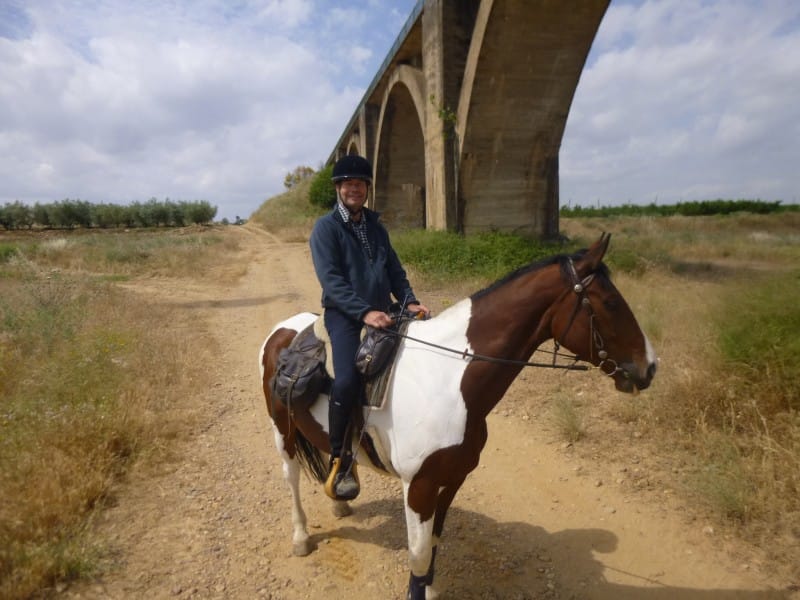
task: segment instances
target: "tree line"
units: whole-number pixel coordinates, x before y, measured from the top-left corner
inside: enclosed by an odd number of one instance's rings
[[[152,198],[146,202],[135,202],[129,205],[120,205],[108,203],[94,204],[86,201],[66,199],[61,201],[46,204],[36,203],[32,207],[17,201],[0,206],[0,226],[7,230],[31,229],[35,228],[46,229],[164,227],[180,227],[195,224],[207,224],[212,222],[217,212],[217,208],[206,201],[180,201],[176,202],[166,199],[162,201]]]
[[[800,205],[782,205],[780,201],[745,200],[747,199],[731,200],[717,199],[711,200],[682,202],[672,205],[658,205],[654,203],[647,205],[637,205],[627,204],[619,206],[585,207],[578,205],[574,207],[561,207],[560,214],[565,217],[599,217],[622,216],[699,216],[724,215],[739,212],[746,212],[758,214],[769,214],[779,212],[800,210]]]

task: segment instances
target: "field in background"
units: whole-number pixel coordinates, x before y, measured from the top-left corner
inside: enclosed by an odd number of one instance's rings
[[[440,232],[392,231],[392,238],[416,285],[456,300],[537,256],[587,246],[604,231],[613,233],[607,263],[662,360],[653,387],[635,398],[621,397],[610,405],[568,397],[555,398],[553,420],[570,443],[602,448],[606,435],[592,424],[602,418],[637,434],[636,441],[669,466],[664,476],[679,494],[716,515],[719,526],[761,544],[775,563],[800,576],[800,389],[800,348],[795,337],[800,328],[800,214],[758,215],[744,213],[713,217],[594,217],[561,219],[565,244],[543,245],[515,236],[492,234],[467,238]],[[196,336],[185,312],[130,296],[113,282],[143,276],[202,278],[237,249],[223,228],[193,228],[171,231],[56,233],[0,235],[0,436],[0,597],[22,598],[45,585],[93,572],[102,549],[83,535],[95,512],[107,502],[115,483],[133,463],[162,460],[188,415],[178,396],[203,382],[204,374],[181,358]],[[308,205],[301,185],[265,203],[250,219],[287,241],[305,242],[319,211]]]
[[[800,306],[794,299],[800,297],[800,214],[792,213],[765,215],[742,213],[722,216],[562,219],[562,232],[583,246],[605,231],[613,232],[609,261],[616,280],[660,355],[659,371],[652,388],[633,401],[620,399],[609,411],[612,418],[629,425],[653,451],[671,465],[674,485],[681,494],[716,514],[719,524],[764,547],[771,559],[800,575],[800,342]]]
[[[200,333],[188,314],[164,305],[152,305],[112,284],[133,276],[186,276],[201,273],[236,247],[221,233],[204,227],[162,232],[64,232],[4,234],[0,237],[0,501],[0,598],[26,598],[44,587],[90,574],[95,570],[104,549],[86,534],[95,513],[113,498],[114,486],[134,464],[159,463],[169,453],[170,441],[182,433],[193,416],[180,401],[189,387],[201,385],[206,375],[201,361],[188,362],[187,355],[196,359],[208,342],[196,343]]]

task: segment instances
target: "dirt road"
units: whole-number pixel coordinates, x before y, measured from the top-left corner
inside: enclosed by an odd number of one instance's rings
[[[305,506],[316,550],[306,558],[292,557],[289,501],[258,381],[257,351],[272,323],[301,310],[317,310],[319,293],[306,244],[283,244],[261,229],[246,227],[229,229],[240,238],[241,252],[231,269],[247,270],[235,285],[214,283],[231,279],[210,274],[201,284],[170,280],[135,281],[131,287],[157,301],[174,303],[208,322],[208,341],[218,359],[210,366],[215,384],[190,400],[201,412],[189,438],[179,443],[174,459],[155,473],[134,473],[119,493],[118,503],[97,522],[97,533],[110,540],[115,567],[100,580],[60,590],[59,596],[73,598],[156,598],[381,599],[402,598],[408,577],[400,486],[396,481],[368,472],[362,474],[363,490],[350,517],[336,520],[320,487],[304,477]],[[634,433],[604,432],[603,423],[593,423],[588,439],[567,445],[543,417],[551,393],[568,393],[597,403],[614,393],[612,384],[594,373],[557,374],[525,371],[490,417],[489,440],[478,469],[468,478],[449,514],[436,566],[440,598],[465,599],[587,598],[592,599],[730,599],[791,598],[757,555],[716,530],[683,503],[661,475],[672,468],[667,459],[647,456]],[[439,312],[449,299],[430,290],[417,290],[430,306]]]

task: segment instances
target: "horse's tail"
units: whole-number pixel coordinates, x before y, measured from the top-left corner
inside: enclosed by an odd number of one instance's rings
[[[301,433],[299,429],[295,429],[295,439],[296,457],[302,468],[320,483],[324,483],[328,477],[329,467],[322,453]]]

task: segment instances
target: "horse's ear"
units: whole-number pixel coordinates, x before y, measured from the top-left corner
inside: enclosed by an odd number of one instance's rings
[[[603,232],[598,240],[590,246],[584,258],[590,265],[593,272],[600,264],[606,252],[609,245],[611,234],[609,233]]]

